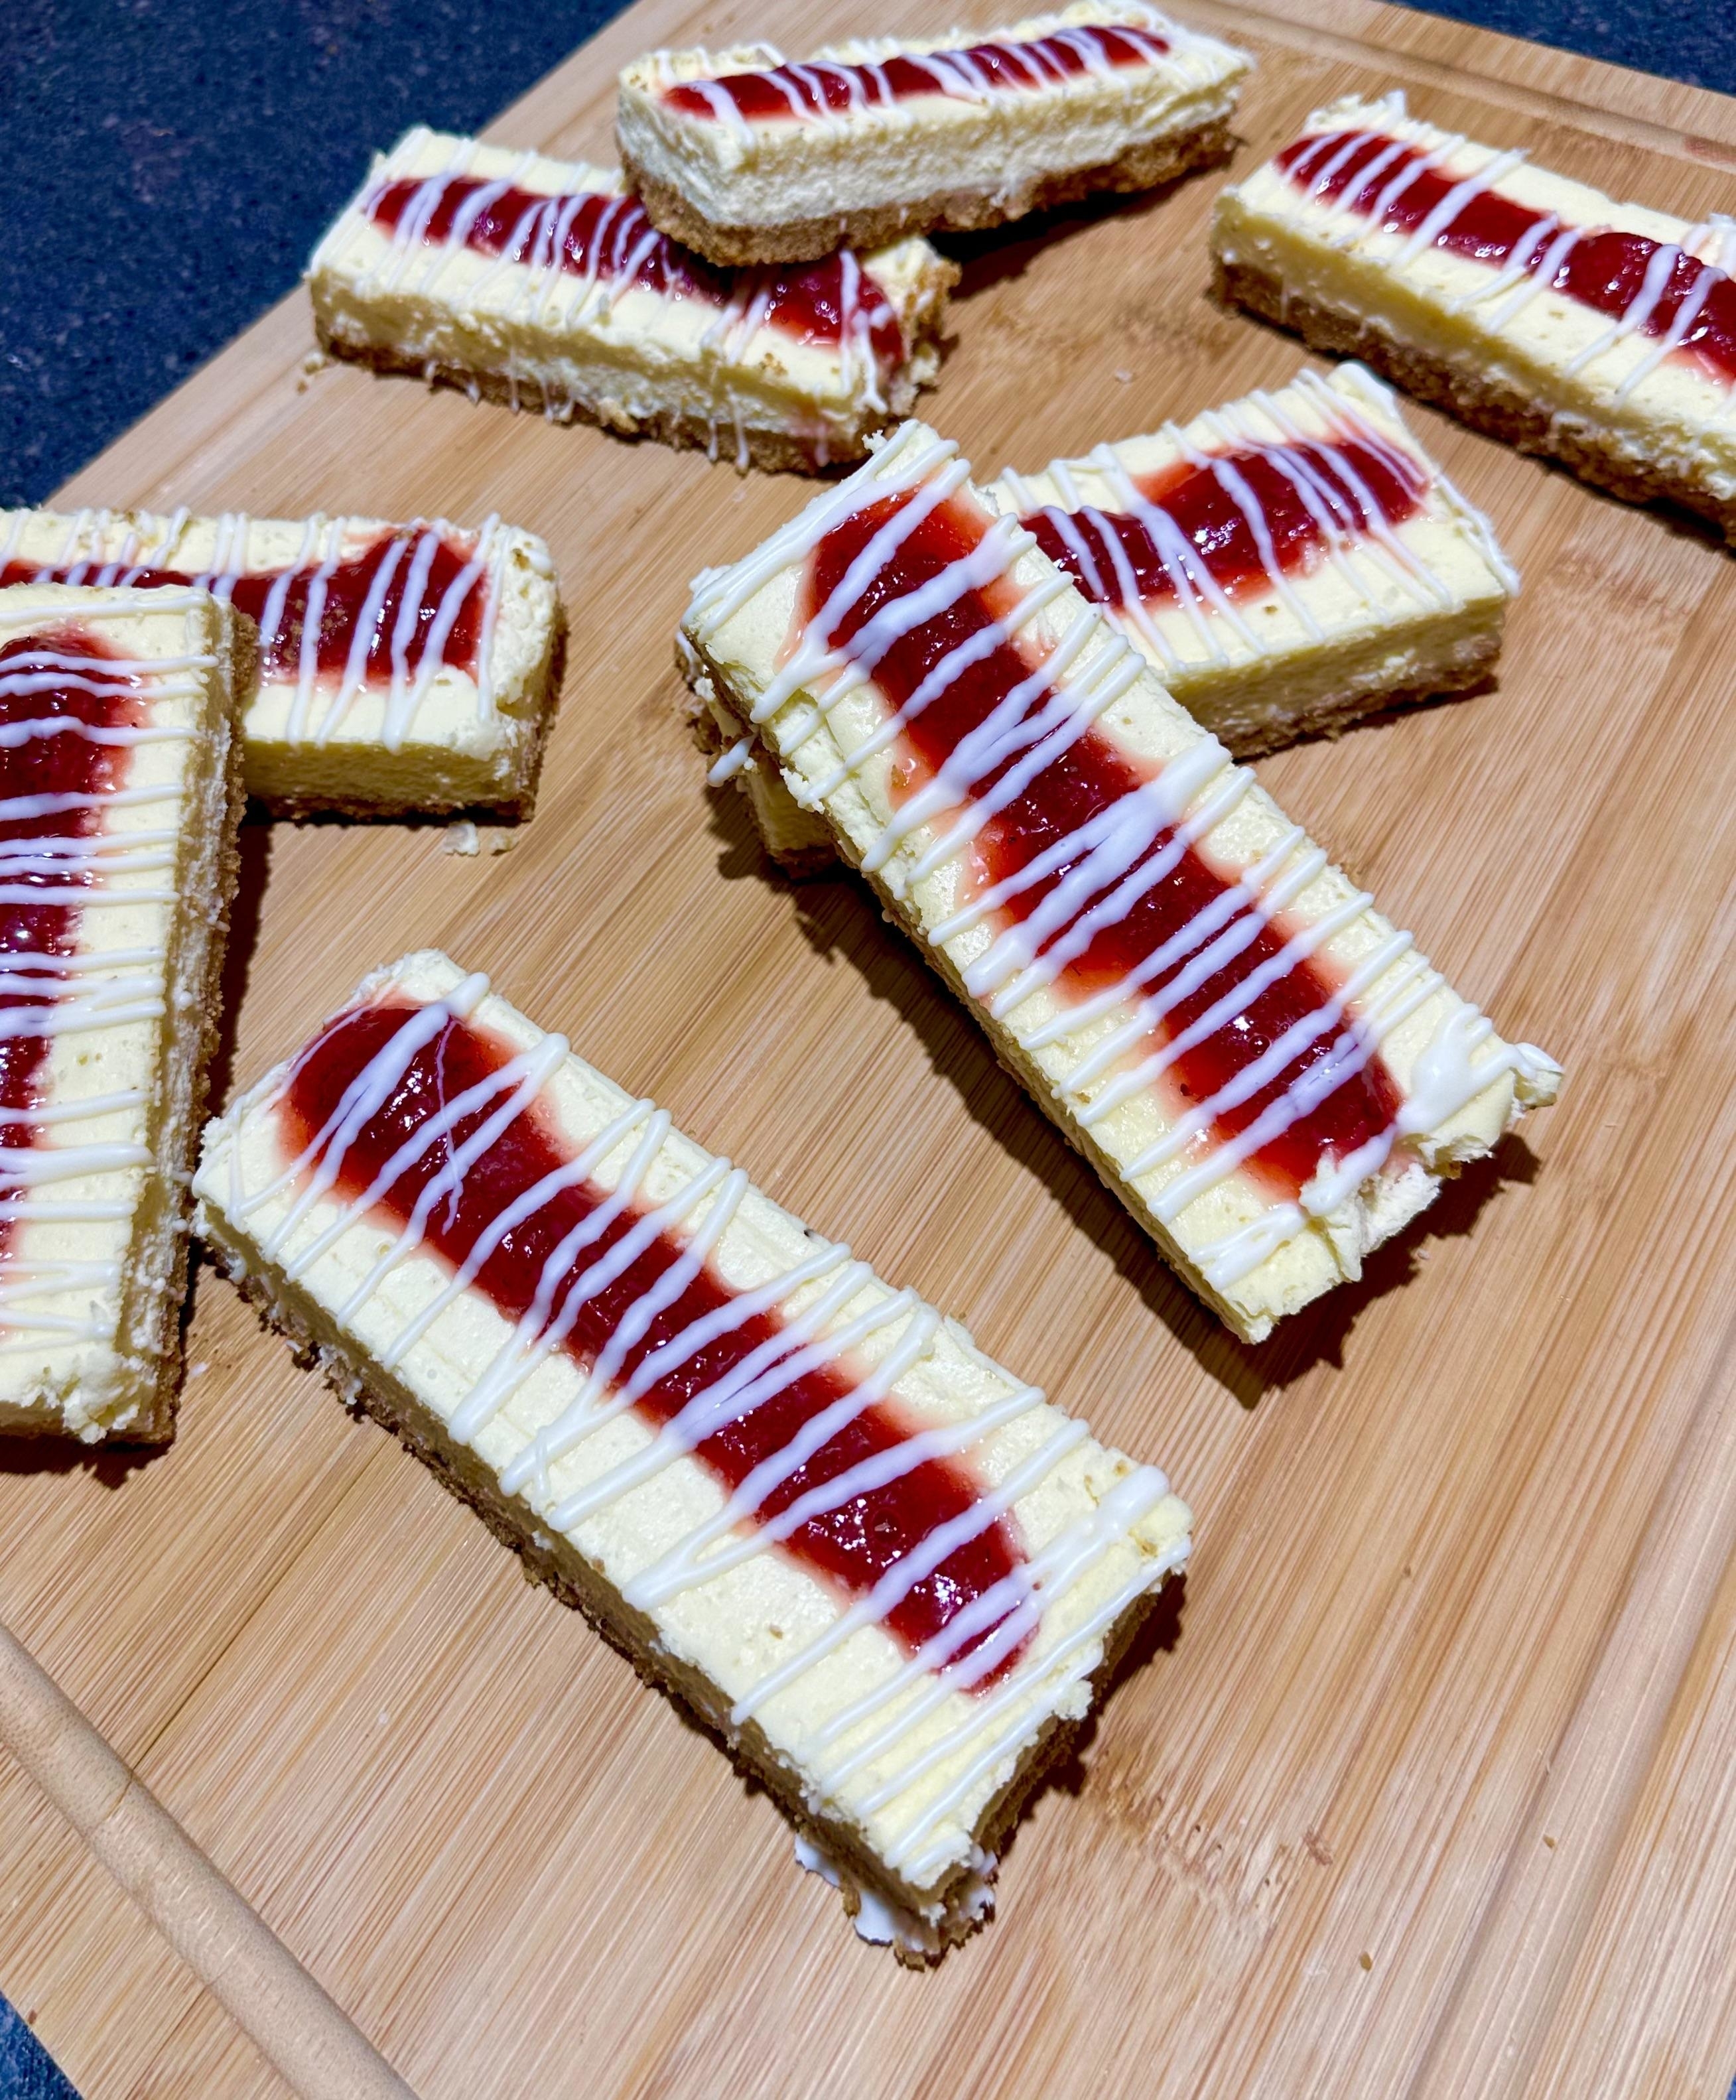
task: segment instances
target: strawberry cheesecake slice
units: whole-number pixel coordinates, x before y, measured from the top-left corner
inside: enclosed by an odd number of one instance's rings
[[[1168,692],[1144,658],[1045,553],[1033,532],[972,486],[955,447],[911,423],[862,469],[740,562],[698,578],[683,630],[699,677],[835,840],[985,1028],[997,1054],[1150,1232],[1183,1278],[1249,1342],[1339,1282],[1433,1199],[1444,1176],[1491,1150],[1517,1115],[1554,1098],[1560,1069],[1539,1050],[1504,1043]]]
[[[1664,497],[1699,512],[1736,536],[1736,224],[1719,214],[1698,224],[1609,196],[1530,163],[1523,149],[1499,151],[1411,117],[1397,93],[1376,102],[1345,99],[1314,114],[1302,135],[1218,200],[1212,236],[1221,293],[1264,317],[1294,329],[1315,348],[1361,357],[1416,395],[1526,450],[1553,455],[1588,479],[1637,501]]]
[[[392,1429],[559,1593],[722,1737],[796,1823],[798,1856],[841,1886],[860,1930],[920,1961],[968,1933],[992,1905],[995,1850],[1040,1774],[1092,1706],[1099,1681],[1189,1551],[1190,1514],[1156,1469],[1133,1464],[978,1350],[963,1330],[776,1206],[727,1160],[713,1156],[441,955],[422,952],[373,976],[305,1048],[209,1127],[197,1182],[201,1235],[271,1321],[319,1361],[339,1392]]]
[[[620,78],[617,136],[625,171],[658,227],[718,264],[790,262],[824,255],[843,241],[861,248],[937,228],[987,227],[1094,192],[1145,189],[1225,157],[1239,88],[1252,63],[1243,52],[1181,27],[1137,0],[1078,0],[1078,4],[987,33],[956,30],[938,38],[854,40],[791,62],[770,45],[654,52],[627,68]]]
[[[613,172],[416,128],[373,165],[364,188],[320,243],[307,272],[319,338],[325,350],[388,370],[407,371],[566,421],[576,417],[763,467],[810,470],[862,456],[868,438],[910,409],[918,387],[934,377],[947,294],[959,272],[924,241],[908,239],[862,256],[846,248],[812,263],[783,269],[721,271],[660,234]]]
[[[0,589],[0,1431],[157,1442],[172,1434],[188,1262],[188,1193],[213,1040],[241,795],[235,702],[251,670],[245,624],[204,591],[129,590],[51,586]]]
[[[258,678],[242,708],[247,792],[281,816],[334,810],[364,817],[475,810],[528,816],[559,688],[558,653],[563,621],[548,549],[541,540],[492,518],[476,532],[438,520],[400,523],[325,514],[296,521],[87,510],[72,515],[38,510],[0,513],[0,585],[52,580],[109,588],[202,588],[245,616],[258,631]]]

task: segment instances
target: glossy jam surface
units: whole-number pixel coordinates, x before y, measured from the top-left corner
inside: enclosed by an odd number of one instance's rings
[[[436,632],[448,593],[459,585],[473,554],[448,538],[409,527],[382,536],[371,546],[339,562],[253,573],[189,572],[113,562],[48,567],[15,560],[0,567],[0,586],[32,581],[151,588],[195,584],[226,598],[260,626],[260,670],[272,678],[295,677],[305,668],[322,677],[342,675],[356,655],[359,632],[366,628],[360,675],[371,681],[390,680],[397,661],[411,674],[421,668]],[[439,662],[475,677],[488,589],[486,573],[479,571],[466,588],[448,630],[438,638]]]
[[[1162,36],[1151,30],[1111,26],[1084,27],[1027,42],[989,42],[960,50],[921,55],[895,54],[877,64],[846,64],[827,60],[791,64],[673,86],[662,91],[665,103],[687,115],[719,118],[731,111],[749,122],[806,118],[879,106],[924,95],[976,101],[992,93],[1037,92],[1084,76],[1151,64],[1172,48]]]
[[[139,726],[146,712],[143,685],[90,630],[72,624],[13,638],[0,651],[0,1151],[29,1149],[36,1139],[30,1119],[53,1038],[29,1017],[51,1003],[66,977],[43,962],[75,953],[80,911],[67,901],[68,890],[95,880],[89,868],[68,867],[66,842],[90,840],[102,830],[100,799],[124,786],[131,757],[128,743],[113,734]],[[0,1255],[4,1253],[14,1222],[10,1205],[0,1204]]]
[[[982,1491],[962,1461],[925,1459],[892,1480],[799,1526],[780,1548],[850,1597],[861,1597],[941,1525],[970,1512]],[[512,1054],[496,1037],[461,1020],[449,1019],[359,1130],[342,1158],[338,1193],[352,1200],[375,1185],[387,1163],[448,1102],[500,1072]],[[423,1242],[456,1269],[501,1213],[568,1162],[572,1152],[536,1107],[510,1123],[468,1168],[457,1193],[432,1206]],[[385,1002],[342,1016],[300,1057],[278,1113],[285,1151],[298,1158],[312,1144],[351,1086],[416,1009]],[[788,1446],[809,1423],[846,1396],[853,1383],[844,1363],[809,1371],[698,1445],[694,1455],[731,1490]],[[603,1202],[605,1192],[589,1182],[557,1186],[486,1255],[474,1283],[512,1321],[530,1311],[550,1258]],[[1001,1519],[953,1551],[889,1613],[887,1626],[912,1650],[942,1631],[960,1610],[1014,1572],[1023,1558],[1011,1524]],[[646,1421],[660,1426],[779,1336],[781,1323],[774,1312],[750,1317],[716,1335],[634,1402]],[[665,1231],[585,1303],[562,1347],[582,1367],[592,1364],[623,1320],[679,1263],[682,1243]],[[899,1445],[909,1433],[893,1404],[868,1405],[759,1504],[761,1520],[774,1518],[810,1490]],[[654,1349],[731,1303],[731,1290],[708,1264],[657,1312],[622,1359],[618,1381],[624,1385]],[[392,1180],[373,1215],[401,1229],[424,1189],[495,1109],[490,1101],[462,1119]],[[629,1206],[574,1257],[554,1296],[626,1238],[643,1214]],[[960,1645],[961,1659],[990,1635],[986,1627]],[[980,1679],[985,1684],[1011,1666],[1017,1650]]]
[[[1133,480],[1134,508],[1106,511],[1093,505],[1072,513],[1049,505],[1025,521],[1046,554],[1071,573],[1085,594],[1104,605],[1164,604],[1197,598],[1201,571],[1231,600],[1268,592],[1283,578],[1310,573],[1337,543],[1397,526],[1416,512],[1428,483],[1412,460],[1385,446],[1345,439],[1250,447]]]
[[[1053,701],[1053,690],[1031,678],[1032,665],[999,624],[1005,608],[975,588],[960,592],[940,580],[977,545],[991,521],[976,505],[955,497],[930,510],[856,596],[828,638],[844,651],[881,609],[931,586],[942,609],[877,643],[873,683],[890,708],[903,709],[947,658],[952,673],[900,731],[906,793],[933,778],[1021,684],[1038,684],[1023,704],[1027,721]],[[1009,881],[1142,784],[1138,765],[1104,734],[1089,729],[1013,795],[974,839],[972,894]],[[1165,944],[1198,928],[1170,972],[1149,978],[1146,989],[1160,992],[1208,942],[1208,912],[1232,885],[1190,847],[1064,968],[1055,987],[1062,996],[1083,997],[1119,982]],[[1212,1098],[1332,999],[1336,986],[1317,957],[1293,963],[1240,1003],[1239,1011],[1176,1057],[1163,1082],[1183,1108]],[[1275,1192],[1293,1198],[1327,1158],[1341,1160],[1389,1128],[1400,1098],[1380,1060],[1373,1057],[1246,1162]],[[812,622],[876,535],[912,497],[902,494],[865,507],[822,540],[810,562],[802,619]],[[1167,1015],[1160,1042],[1178,1039],[1224,997],[1279,954],[1288,938],[1279,922],[1264,923],[1235,959],[1183,997]],[[1338,1030],[1327,1029],[1235,1106],[1224,1109],[1197,1143],[1232,1138],[1303,1074],[1327,1058]],[[1014,896],[997,914],[1001,922],[1030,920],[1087,855],[1084,842]],[[975,786],[983,800],[1015,762],[1009,758]],[[1157,858],[1174,833],[1162,832],[1140,863]]]
[[[365,209],[379,227],[434,247],[454,245],[538,271],[556,271],[625,289],[631,287],[724,311],[731,307],[803,343],[827,346],[862,336],[883,367],[897,363],[904,348],[896,313],[883,293],[850,251],[838,251],[815,262],[731,272],[711,266],[654,229],[637,199],[587,192],[553,197],[472,177],[443,174],[424,181],[402,179],[385,184],[370,197]]]
[[[1452,207],[1433,235],[1433,245],[1500,269],[1519,256],[1541,285],[1618,322],[1632,317],[1632,333],[1655,339],[1671,333],[1690,301],[1693,312],[1670,354],[1694,361],[1703,372],[1726,384],[1736,383],[1736,279],[1685,253],[1639,234],[1606,228],[1574,231],[1535,208],[1485,188],[1474,191]],[[1442,206],[1463,178],[1426,163],[1424,149],[1372,133],[1340,132],[1305,137],[1281,152],[1274,165],[1308,195],[1373,220],[1385,231],[1414,233]]]

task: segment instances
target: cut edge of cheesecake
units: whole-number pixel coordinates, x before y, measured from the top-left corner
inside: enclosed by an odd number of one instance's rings
[[[1014,1769],[993,1790],[970,1827],[971,1848],[930,1882],[910,1881],[872,1849],[864,1829],[816,1797],[798,1758],[777,1747],[756,1716],[735,1720],[727,1693],[693,1660],[673,1652],[651,1614],[630,1603],[607,1572],[506,1484],[494,1465],[454,1436],[448,1423],[397,1368],[388,1368],[226,1212],[220,1194],[248,1117],[296,1061],[293,1056],[208,1125],[197,1182],[197,1231],[212,1258],[302,1362],[318,1370],[346,1405],[385,1427],[523,1560],[528,1574],[580,1612],[646,1680],[698,1718],[741,1771],[764,1785],[796,1830],[797,1860],[837,1887],[862,1937],[888,1943],[907,1965],[929,1965],[978,1929],[992,1909],[998,1849],[1099,1703],[1139,1630],[1185,1567],[1191,1541],[1191,1514],[1161,1474],[1089,1439],[1116,1478],[1146,1475],[1163,1491],[1126,1533],[1146,1563],[1140,1587],[1111,1621],[1099,1625],[1096,1662],[1068,1676],[1030,1716],[1036,1730],[1020,1745]],[[455,985],[463,973],[444,955],[431,950],[406,957],[364,979],[340,1013],[422,972]],[[981,1355],[955,1321],[942,1322],[944,1345],[1018,1389],[1017,1379]],[[750,1185],[750,1195],[812,1247],[818,1236]],[[495,994],[489,1002],[523,1026],[535,1030]],[[675,1131],[674,1141],[701,1161],[711,1157]],[[599,1077],[571,1051],[565,1063]]]
[[[116,617],[170,618],[179,609],[207,665],[202,702],[214,761],[183,805],[180,830],[191,853],[175,869],[177,900],[170,912],[162,1023],[147,1127],[156,1167],[145,1178],[125,1256],[112,1355],[116,1368],[100,1411],[91,1409],[89,1372],[76,1365],[59,1377],[45,1374],[0,1401],[0,1435],[73,1435],[84,1442],[157,1446],[173,1439],[183,1366],[183,1325],[191,1258],[192,1189],[214,1060],[224,1017],[221,990],[231,911],[239,879],[238,828],[245,803],[238,708],[254,677],[254,624],[201,591],[114,590],[79,586],[15,585],[0,590],[0,640],[10,639],[38,606],[46,617],[82,624]]]
[[[720,223],[707,218],[674,183],[653,174],[622,143],[621,154],[624,174],[660,229],[715,263],[727,267],[775,265],[812,258],[837,245],[868,252],[911,236],[987,230],[1101,194],[1126,194],[1151,190],[1225,162],[1234,149],[1229,115],[1130,146],[1112,160],[1084,168],[1059,170],[1009,194],[981,188],[937,192],[921,200],[846,210],[774,226]]]

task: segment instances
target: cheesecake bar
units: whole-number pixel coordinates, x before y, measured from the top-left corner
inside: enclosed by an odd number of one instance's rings
[[[159,1442],[172,1434],[188,1262],[188,1187],[202,1115],[242,797],[236,701],[250,675],[251,634],[235,614],[202,590],[47,586],[0,589],[0,1431]]]
[[[1503,1042],[1166,690],[1146,660],[1045,553],[1031,531],[972,486],[956,448],[915,422],[743,561],[697,579],[683,632],[709,692],[772,760],[987,1030],[996,1052],[1153,1237],[1184,1280],[1248,1342],[1344,1278],[1433,1198],[1443,1176],[1489,1151],[1521,1112],[1553,1098],[1560,1069],[1539,1051]]]
[[[812,469],[862,456],[868,437],[905,412],[938,369],[938,339],[956,268],[920,239],[903,240],[862,256],[848,248],[793,268],[721,271],[661,235],[613,172],[416,128],[373,165],[364,187],[320,245],[307,272],[320,341],[326,351],[542,412],[727,455],[740,467]]]
[[[1217,200],[1212,239],[1221,293],[1326,351],[1359,356],[1417,395],[1524,449],[1553,456],[1586,478],[1636,501],[1665,498],[1699,512],[1736,537],[1736,226],[1718,214],[1698,225],[1640,205],[1619,203],[1588,185],[1530,165],[1522,149],[1499,151],[1411,117],[1397,93],[1378,101],[1342,100],[1314,114],[1302,135]]]
[[[201,587],[247,617],[258,629],[258,681],[242,707],[247,792],[281,816],[329,810],[377,817],[483,808],[506,815],[528,815],[558,687],[562,615],[548,549],[540,539],[492,518],[476,532],[439,520],[398,523],[342,515],[292,521],[89,510],[70,514],[29,510],[0,514],[0,585],[53,580],[110,588]]]
[[[1174,24],[1137,0],[1078,0],[1078,4],[985,35],[963,30],[916,41],[888,38],[842,42],[796,63],[768,45],[653,52],[621,75],[616,133],[624,170],[656,226],[718,264],[782,262],[824,256],[842,241],[862,248],[941,227],[987,227],[1093,192],[1143,190],[1224,157],[1239,86],[1252,63],[1244,53]]]
[[[1476,686],[1492,670],[1518,580],[1485,516],[1469,504],[1407,429],[1389,391],[1360,366],[1343,365],[1325,378],[1307,371],[1279,391],[1260,391],[1177,426],[1054,462],[1040,475],[1005,472],[987,492],[997,505],[1024,520],[1043,549],[1155,667],[1172,695],[1239,758],[1266,754],[1305,736],[1336,734],[1372,712]]]
[[[726,1159],[713,1157],[440,953],[422,952],[371,977],[305,1048],[209,1127],[197,1180],[200,1234],[269,1319],[318,1360],[340,1393],[389,1427],[554,1589],[712,1728],[790,1814],[812,1863],[841,1884],[850,1908],[919,1960],[967,1933],[991,1904],[995,1847],[1189,1545],[1190,1515],[1156,1469],[1133,1464],[979,1352],[962,1330],[778,1207]]]

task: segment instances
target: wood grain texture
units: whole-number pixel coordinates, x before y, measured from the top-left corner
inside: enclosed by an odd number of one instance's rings
[[[992,1064],[975,1030],[848,881],[795,889],[766,879],[734,796],[709,798],[674,714],[669,640],[693,568],[747,550],[809,491],[340,369],[300,378],[308,318],[288,300],[73,483],[77,501],[508,515],[550,537],[573,617],[566,695],[537,819],[463,859],[418,827],[251,828],[231,1015],[241,1079],[289,1050],[367,968],[439,942],[815,1224],[967,1320],[984,1346],[1174,1477],[1199,1511],[1199,1546],[1177,1627],[1121,1684],[1067,1780],[1044,1794],[1006,1860],[998,1921],[930,1976],[856,1943],[769,1805],[378,1431],[352,1423],[209,1273],[199,1279],[179,1440],[148,1464],[10,1454],[0,1518],[0,1614],[426,2100],[531,2093],[996,2094],[1722,2095],[1736,2067],[1736,1189],[1734,561],[1689,526],[1631,510],[1420,410],[1414,418],[1526,571],[1497,690],[1263,763],[1261,775],[1498,1023],[1568,1063],[1565,1100],[1344,1290],[1258,1351],[1238,1346],[1170,1280],[1133,1226]],[[984,470],[1041,462],[1292,373],[1297,346],[1206,301],[1210,176],[1168,194],[970,243],[954,346],[928,412]],[[1200,0],[1195,16],[1257,48],[1239,167],[1333,94],[1407,84],[1425,114],[1692,217],[1730,204],[1736,104],[1361,0]],[[0,1775],[0,1978],[87,2096],[272,2092],[270,2075],[10,1771]],[[860,20],[843,2],[643,0],[494,127],[512,142],[605,154],[614,70],[649,43],[760,32],[802,45]],[[888,19],[938,26],[953,0],[910,0]]]

